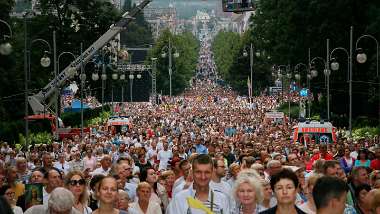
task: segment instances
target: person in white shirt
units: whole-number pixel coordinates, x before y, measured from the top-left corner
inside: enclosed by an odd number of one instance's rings
[[[47,205],[50,195],[51,192],[56,188],[62,186],[63,182],[63,176],[61,172],[56,168],[50,168],[49,170],[45,172],[44,177],[46,180],[46,187],[43,188],[43,204],[46,205]]]
[[[83,159],[84,169],[89,169],[90,172],[94,170],[95,170],[97,161],[96,159],[97,158],[93,156],[93,153],[91,148],[87,148],[86,152],[86,156]]]
[[[146,182],[140,182],[137,187],[137,191],[138,201],[131,204],[130,206],[132,210],[137,211],[137,213],[142,214],[162,214],[162,211],[160,206],[157,202],[153,200],[149,200],[151,196],[152,192],[152,188],[150,184]]]
[[[224,193],[227,196],[229,196],[231,192],[231,187],[227,182],[223,181],[222,180],[223,176],[224,178],[226,174],[226,167],[224,161],[219,159],[214,159],[213,162],[213,168],[214,166],[212,178],[210,182],[210,187],[214,190]]]
[[[104,155],[100,162],[101,163],[101,167],[100,167],[96,169],[92,172],[89,174],[93,176],[99,174],[104,174],[102,175],[107,176],[109,173],[111,168],[110,168],[112,163],[111,161],[111,157],[108,155]]]
[[[212,190],[209,184],[211,180],[213,169],[213,165],[212,160],[210,156],[206,154],[200,154],[193,160],[192,167],[192,172],[194,180],[193,185],[187,189],[183,190],[176,195],[172,200],[169,205],[166,211],[166,214],[190,213],[195,214],[204,214],[210,211],[216,214],[227,214],[231,213],[229,205],[230,204],[228,198],[224,194],[217,191]],[[196,203],[200,206],[195,206]]]
[[[58,161],[54,163],[54,167],[58,169],[66,174],[68,173],[70,169],[70,165],[69,164],[65,159],[65,155],[64,153],[60,153],[58,156]]]
[[[172,153],[169,149],[168,151],[168,144],[169,143],[165,142],[163,144],[163,150],[159,151],[157,157],[158,160],[160,161],[158,170],[166,170],[167,168],[168,162],[172,157]]]

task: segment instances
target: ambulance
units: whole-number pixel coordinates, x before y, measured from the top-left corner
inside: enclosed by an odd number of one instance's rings
[[[322,144],[336,143],[337,141],[336,133],[336,129],[330,122],[318,121],[307,121],[303,122],[299,122],[298,125],[293,127],[293,135],[292,133],[293,142],[297,142],[302,144],[311,143],[317,143],[315,144],[324,143]]]

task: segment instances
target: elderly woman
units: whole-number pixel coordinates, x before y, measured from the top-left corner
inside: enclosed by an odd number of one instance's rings
[[[270,182],[267,180],[262,179],[263,195],[263,200],[259,206],[260,206],[259,210],[262,211],[264,211],[275,206],[277,202],[275,197],[273,196],[273,192],[270,185]]]
[[[137,191],[138,201],[131,204],[131,207],[133,211],[138,213],[139,214],[162,214],[161,208],[159,204],[153,201],[149,201],[152,193],[152,188],[150,184],[146,182],[142,182],[138,184],[136,191]]]
[[[126,191],[118,189],[118,199],[116,204],[116,208],[120,210],[121,211],[126,211],[128,214],[137,213],[132,211],[131,208],[129,208],[129,203],[130,201],[128,193]]]
[[[235,198],[236,202],[236,208],[234,213],[243,214],[258,214],[260,210],[259,209],[258,203],[261,203],[263,199],[263,195],[261,183],[260,178],[256,171],[249,169],[251,170],[243,170],[238,176],[233,188],[233,194]]]
[[[66,183],[66,188],[72,192],[75,198],[74,208],[78,211],[83,214],[88,214],[92,213],[92,209],[87,206],[88,198],[89,200],[89,195],[85,179],[83,174],[79,171],[72,171],[67,174],[65,185]]]
[[[288,169],[283,169],[277,173],[272,176],[270,181],[271,187],[277,199],[277,204],[276,206],[260,213],[264,214],[306,214],[295,205],[297,194],[297,188],[299,184],[297,176],[294,172]]]
[[[72,193],[68,190],[59,186],[52,191],[48,200],[48,205],[36,205],[26,210],[25,214],[53,214],[57,213],[64,214],[79,214],[79,213],[74,207],[73,209],[74,203],[74,197]]]

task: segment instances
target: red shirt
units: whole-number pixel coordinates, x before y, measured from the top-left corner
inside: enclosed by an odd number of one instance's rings
[[[333,160],[333,156],[331,154],[327,153],[325,153],[325,155],[321,157],[321,153],[316,153],[318,154],[313,155],[309,162],[306,165],[306,170],[308,170],[308,171],[312,170],[312,166],[315,161],[320,159],[327,160]]]
[[[372,160],[370,164],[370,168],[374,170],[380,170],[380,160],[378,159],[374,159],[376,160]]]

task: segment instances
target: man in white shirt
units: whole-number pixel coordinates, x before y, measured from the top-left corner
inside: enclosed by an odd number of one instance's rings
[[[46,185],[43,189],[43,204],[46,205],[47,205],[48,199],[49,201],[50,194],[54,189],[61,186],[63,182],[63,176],[61,172],[58,169],[54,168],[50,168],[49,170],[45,172],[44,177],[47,180]]]
[[[193,161],[192,166],[193,172],[192,170],[194,181],[193,186],[187,189],[180,192],[173,198],[168,207],[166,213],[167,214],[189,213],[196,214],[204,214],[210,211],[215,214],[223,214],[231,213],[228,198],[224,194],[217,191],[212,190],[209,185],[212,175],[213,169],[213,165],[212,160],[210,156],[205,154],[199,154]],[[187,203],[192,201],[199,204],[200,207],[195,208],[194,203]]]
[[[58,161],[54,163],[54,167],[65,173],[66,175],[69,171],[70,167],[69,163],[65,160],[65,155],[64,153],[60,153],[58,156]]]
[[[213,166],[214,166],[212,178],[210,182],[210,187],[214,190],[224,193],[227,197],[228,196],[231,194],[231,187],[227,182],[223,181],[222,180],[223,176],[224,178],[226,174],[226,167],[224,161],[219,159],[215,159],[214,161],[213,159]]]
[[[104,155],[101,160],[100,163],[101,163],[101,167],[100,167],[96,169],[92,172],[89,174],[93,176],[98,174],[102,174],[106,176],[109,174],[111,168],[110,168],[112,163],[111,161],[111,157],[108,155]]]
[[[163,144],[163,150],[159,151],[157,157],[158,160],[160,161],[158,170],[166,170],[167,168],[168,162],[172,157],[172,153],[169,149],[168,151],[168,144],[169,143],[165,142]]]

